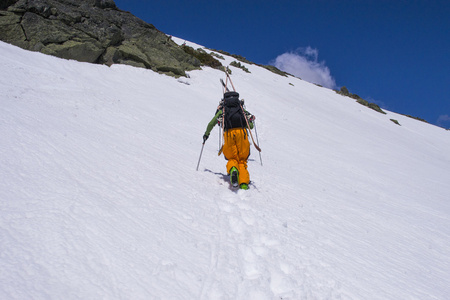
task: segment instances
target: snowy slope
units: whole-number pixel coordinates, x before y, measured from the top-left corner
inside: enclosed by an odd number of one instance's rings
[[[263,165],[254,147],[249,163],[251,190],[237,192],[230,190],[223,157],[217,157],[219,142],[217,126],[205,146],[199,171],[195,171],[206,126],[213,116],[222,92],[219,80],[224,74],[209,68],[189,73],[190,78],[176,79],[147,70],[120,65],[109,67],[64,60],[20,49],[0,42],[0,299],[447,299],[450,292],[450,132],[391,112],[382,115],[332,91],[294,78],[281,77],[254,65],[246,65],[251,74],[232,67],[234,83],[252,113],[256,115]],[[235,59],[225,56],[224,66]],[[389,119],[399,120],[400,127]]]

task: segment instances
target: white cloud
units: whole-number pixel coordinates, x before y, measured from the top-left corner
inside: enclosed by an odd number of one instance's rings
[[[450,116],[448,115],[442,115],[438,117],[437,123],[438,125],[443,126],[445,124],[450,122]]]
[[[313,83],[319,84],[325,87],[334,89],[336,86],[335,80],[331,75],[329,68],[326,66],[324,61],[320,62],[318,60],[318,50],[310,47],[305,48],[300,48],[293,52],[288,52],[280,55],[271,63],[276,67],[281,70],[301,78],[306,81]]]

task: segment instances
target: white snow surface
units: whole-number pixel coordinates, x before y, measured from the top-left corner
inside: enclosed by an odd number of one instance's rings
[[[450,289],[450,131],[388,111],[383,115],[329,90],[292,77],[282,77],[255,65],[244,64],[252,73],[232,67],[232,80],[250,112],[255,114],[262,161],[253,146],[248,166],[252,182],[248,191],[230,189],[223,156],[218,158],[219,130],[217,125],[205,145],[198,172],[196,168],[202,145],[202,137],[223,93],[219,80],[225,77],[223,72],[206,67],[202,70],[189,72],[189,78],[174,78],[143,69],[122,65],[104,66],[60,59],[25,50],[0,42],[0,299],[363,299],[449,299]],[[234,58],[224,55],[223,65],[228,65]],[[389,120],[398,120],[400,127]]]

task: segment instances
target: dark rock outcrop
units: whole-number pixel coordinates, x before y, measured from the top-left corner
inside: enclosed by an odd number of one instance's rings
[[[151,69],[158,72],[176,76],[186,76],[185,71],[197,69],[202,65],[198,59],[184,51],[165,34],[154,27],[129,13],[118,9],[113,0],[3,0],[0,5],[0,40],[13,44],[28,50],[37,51],[58,57],[86,62],[111,65],[115,63],[131,65]]]

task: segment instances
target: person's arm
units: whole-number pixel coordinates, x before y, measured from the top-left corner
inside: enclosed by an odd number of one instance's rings
[[[246,118],[247,118],[249,126],[250,126],[250,129],[253,129],[254,128],[254,124],[253,121],[255,120],[255,116],[251,114],[251,113],[244,109]]]
[[[205,132],[204,137],[206,136],[206,140],[209,137],[210,133],[216,124],[217,124],[218,120],[218,119],[222,113],[222,110],[219,110],[213,118],[209,123]]]

